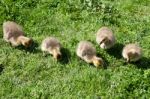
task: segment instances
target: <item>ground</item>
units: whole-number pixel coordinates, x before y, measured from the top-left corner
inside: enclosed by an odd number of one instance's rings
[[[24,99],[35,98],[53,98],[57,99],[62,98],[74,99],[78,98],[99,99],[97,98],[108,99],[148,99],[150,96],[150,29],[150,0],[24,0],[1,0],[0,3],[0,70],[0,98],[3,99],[19,99],[26,98]],[[2,26],[3,22],[8,21],[8,20],[16,22],[22,26],[27,36],[32,37],[35,42],[34,46],[30,49],[26,50],[24,48],[20,47],[15,48],[11,46],[3,40],[3,35]],[[98,55],[104,59],[106,67],[104,68],[98,69],[91,65],[84,62],[77,57],[75,51],[77,43],[82,40],[87,40],[92,42],[96,48]],[[56,62],[51,55],[44,56],[40,49],[40,45],[43,39],[48,36],[54,36],[58,38],[63,46],[64,47],[62,51],[64,55],[62,61]],[[116,46],[109,50],[103,50],[97,45],[95,35],[98,29],[103,26],[107,26],[113,30],[117,40]],[[143,58],[139,62],[127,64],[120,54],[124,45],[129,43],[137,43],[143,48]]]

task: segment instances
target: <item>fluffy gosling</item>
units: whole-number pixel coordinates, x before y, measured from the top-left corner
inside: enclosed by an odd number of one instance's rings
[[[93,46],[93,44],[87,41],[80,41],[77,47],[76,52],[77,56],[79,57],[88,63],[93,63],[96,67],[100,67],[100,64],[102,67],[103,63],[103,60],[100,58],[96,56],[96,50]]]
[[[128,44],[123,48],[122,55],[126,60],[128,62],[135,62],[139,60],[142,56],[142,49],[136,44]]]
[[[4,22],[3,25],[3,37],[5,41],[11,43],[12,46],[16,47],[20,45],[22,45],[26,47],[26,48],[30,47],[32,43],[32,39],[24,36],[24,33],[21,26],[16,23],[11,21],[6,21],[8,22]]]
[[[59,41],[54,37],[47,37],[47,38],[43,40],[41,45],[41,49],[43,52],[47,52],[53,55],[54,59],[56,59],[56,60],[60,59],[62,54],[61,53],[61,45]]]
[[[99,29],[96,36],[96,41],[100,46],[100,47],[104,49],[108,49],[112,47],[115,43],[116,39],[115,41],[115,37],[112,30],[107,27],[103,27]]]

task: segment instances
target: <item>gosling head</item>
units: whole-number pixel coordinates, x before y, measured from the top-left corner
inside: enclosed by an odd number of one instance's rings
[[[99,67],[103,66],[103,60],[100,58],[95,56],[94,58],[93,56],[93,63],[97,68],[101,68]]]
[[[33,41],[32,39],[29,39],[25,41],[21,44],[24,46],[27,48],[28,48],[32,45]]]
[[[52,54],[54,58],[54,59],[59,60],[62,58],[62,53],[61,55],[60,49],[53,49]]]
[[[32,43],[33,45],[33,40],[30,38],[22,36],[18,37],[18,42],[22,42],[20,43],[27,48],[31,47]]]

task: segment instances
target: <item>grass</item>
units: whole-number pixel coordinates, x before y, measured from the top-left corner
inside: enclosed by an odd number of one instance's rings
[[[25,98],[27,99],[32,98],[69,98],[87,98],[91,99],[92,98],[96,99],[100,98],[105,99],[130,99],[134,98],[139,99],[148,99],[150,96],[150,41],[150,1],[148,0],[77,0],[25,0],[27,1],[19,0],[1,0],[0,3],[0,56],[0,99]],[[27,51],[23,49],[12,47],[1,38],[3,37],[2,26],[3,22],[9,20],[14,21],[23,26],[25,32],[28,36],[33,38],[37,44],[32,51]],[[81,40],[89,40],[95,45],[97,52],[105,61],[107,68],[105,69],[97,69],[81,60],[75,54],[76,45]],[[46,36],[55,36],[60,40],[64,48],[63,52],[65,59],[61,62],[57,62],[49,55],[46,57],[42,56],[42,52],[40,50],[40,43]],[[113,30],[117,40],[117,44],[111,49],[106,51],[99,48],[95,40],[95,32],[102,26],[108,26]],[[137,42],[143,49],[143,57],[138,63],[125,64],[124,60],[121,55],[122,48],[125,44]]]

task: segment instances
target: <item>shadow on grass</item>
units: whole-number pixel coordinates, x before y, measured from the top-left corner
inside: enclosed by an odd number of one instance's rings
[[[38,43],[34,41],[32,45],[28,48],[26,48],[22,45],[21,45],[17,47],[16,48],[20,50],[23,50],[30,53],[36,53],[40,52],[40,50],[36,48],[40,45]]]
[[[136,66],[138,67],[136,68],[145,69],[149,69],[150,67],[150,58],[142,57],[144,58],[142,58],[138,61],[134,63],[130,63]]]
[[[115,44],[111,49],[108,49],[106,50],[108,54],[117,58],[117,59],[121,59],[122,57],[122,50],[124,46],[123,44],[119,43]]]
[[[0,64],[0,74],[3,72],[4,68],[3,64]]]
[[[69,63],[70,57],[71,59],[71,54],[69,50],[67,48],[63,48],[61,49],[62,55],[62,57],[59,62],[62,64],[66,64]]]

